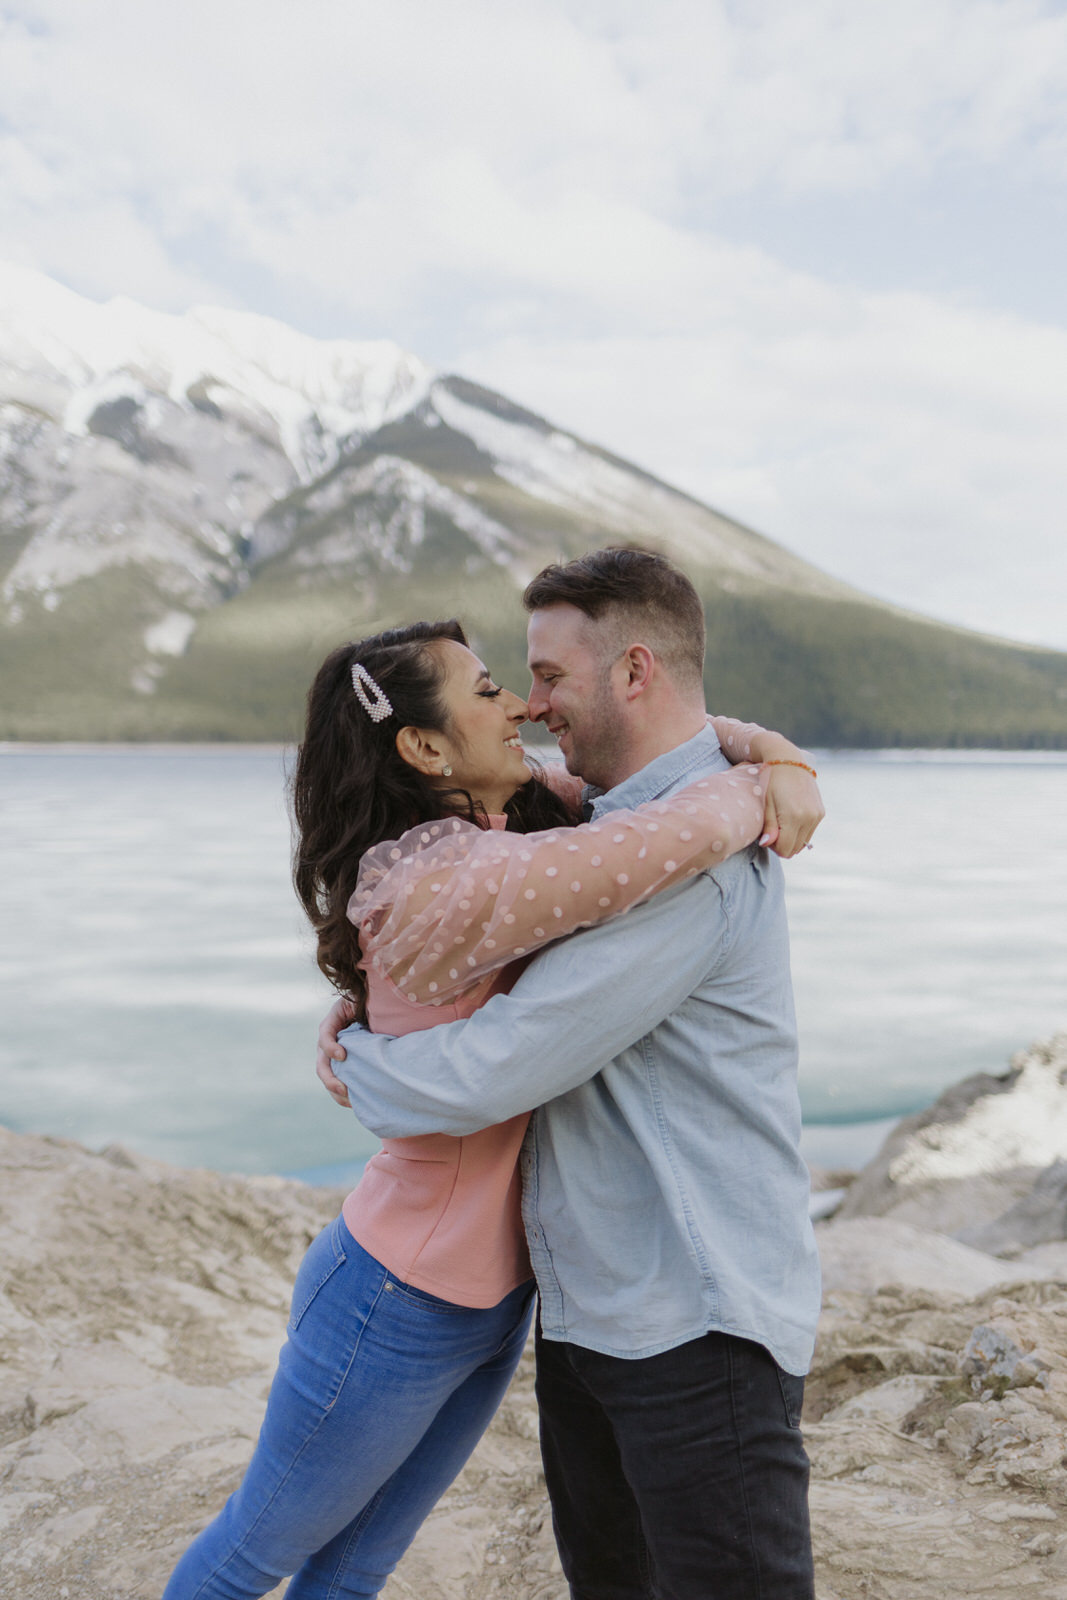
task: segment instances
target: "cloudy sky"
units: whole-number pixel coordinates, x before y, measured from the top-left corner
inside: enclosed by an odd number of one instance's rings
[[[630,458],[875,594],[955,622],[1067,649],[1067,5],[1049,0],[398,0],[191,0],[165,7],[133,0],[7,0],[0,10],[0,257],[39,268],[96,299],[121,293],[166,310],[213,302],[269,313],[315,335],[393,338],[436,366],[478,379]]]

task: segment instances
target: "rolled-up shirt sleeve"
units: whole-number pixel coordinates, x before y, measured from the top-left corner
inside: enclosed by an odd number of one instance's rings
[[[348,1088],[355,1115],[379,1138],[395,1138],[435,1132],[464,1135],[536,1107],[588,1080],[676,1009],[714,967],[725,931],[720,888],[708,873],[662,893],[623,917],[567,939],[541,953],[506,995],[496,995],[470,1018],[395,1038],[352,1027],[340,1035],[348,1057],[334,1068]]]

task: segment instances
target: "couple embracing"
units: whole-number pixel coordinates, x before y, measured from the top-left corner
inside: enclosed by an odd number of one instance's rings
[[[456,623],[412,625],[334,651],[314,681],[294,782],[297,891],[318,933],[319,964],[344,995],[322,1027],[319,1076],[384,1142],[337,1218],[312,1245],[297,1276],[289,1327],[253,1460],[239,1489],[178,1563],[164,1600],[251,1600],[293,1573],[289,1600],[374,1596],[486,1428],[520,1357],[537,1288],[537,1386],[545,1470],[562,1564],[575,1600],[813,1600],[801,1406],[820,1298],[799,1136],[795,1030],[779,856],[803,849],[823,813],[807,756],[779,734],[704,713],[702,606],[688,578],[660,555],[613,548],[544,571],[528,586],[530,701],[497,686]],[[567,771],[535,771],[517,737],[528,716],[556,735]]]

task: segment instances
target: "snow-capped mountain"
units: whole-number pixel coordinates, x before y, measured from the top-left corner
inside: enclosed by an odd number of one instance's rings
[[[434,376],[421,362],[387,341],[363,342],[312,340],[269,318],[216,308],[195,308],[181,317],[152,311],[121,297],[102,305],[87,300],[38,273],[0,263],[0,354],[5,370],[5,397],[59,416],[68,434],[85,436],[97,411],[123,403],[140,410],[154,401],[223,416],[264,432],[282,451],[299,478],[306,481],[330,465],[341,442],[370,433],[419,402]],[[159,413],[145,420],[160,426]]]
[[[457,612],[470,620],[501,672],[521,674],[521,586],[546,561],[611,541],[653,542],[685,563],[705,595],[719,645],[715,682],[781,683],[784,653],[811,653],[822,674],[833,641],[885,633],[970,640],[964,652],[999,647],[895,613],[838,583],[766,539],[530,412],[461,378],[439,374],[389,341],[314,340],[268,318],[214,307],[167,315],[121,299],[97,305],[31,270],[0,265],[0,663],[5,677],[0,737],[280,736],[293,730],[301,690],[317,657],[333,640],[409,616]],[[857,684],[856,734],[876,724]],[[770,706],[733,704],[766,715],[793,706],[779,694]],[[839,707],[830,720],[847,743],[850,712]],[[1048,652],[1014,652],[1030,674]],[[764,628],[763,655],[756,652],[752,627]],[[810,738],[814,722],[791,723]]]

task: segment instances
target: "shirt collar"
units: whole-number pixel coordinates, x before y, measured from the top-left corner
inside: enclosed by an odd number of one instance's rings
[[[691,739],[658,757],[607,792],[587,785],[582,794],[582,815],[587,819],[618,809],[632,809],[641,804],[657,799],[676,787],[691,774],[706,768],[708,761],[720,751],[721,747],[712,726],[707,725]]]

